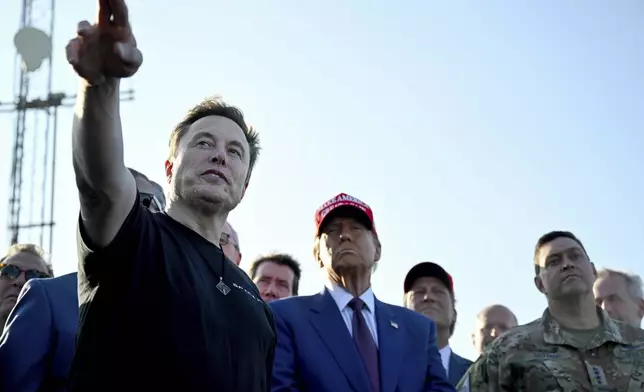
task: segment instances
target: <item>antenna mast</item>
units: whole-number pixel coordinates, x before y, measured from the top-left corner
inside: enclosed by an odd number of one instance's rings
[[[40,245],[50,256],[53,250],[55,218],[56,153],[58,108],[65,106],[73,106],[75,95],[52,91],[53,73],[53,54],[59,49],[53,48],[53,35],[55,23],[55,0],[22,0],[22,8],[19,27],[14,39],[16,50],[14,77],[14,100],[10,102],[0,102],[0,112],[15,113],[15,127],[13,141],[8,207],[8,230],[11,244],[28,242]],[[122,100],[133,100],[133,90],[127,90]]]

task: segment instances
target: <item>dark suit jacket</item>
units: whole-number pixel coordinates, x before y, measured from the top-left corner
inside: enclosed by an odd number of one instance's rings
[[[463,376],[467,371],[473,362],[458,355],[453,352],[451,352],[449,364],[448,377],[450,383],[455,387]]]
[[[371,392],[367,375],[349,331],[332,296],[325,290],[321,294],[288,298],[272,302],[270,306],[274,313],[277,332],[277,340],[271,392],[303,391],[312,392]],[[383,303],[375,299],[375,314],[378,332],[381,392],[422,392],[431,391],[442,392],[455,391],[447,379],[435,341],[435,325],[428,319],[412,311],[396,306]]]
[[[78,320],[78,302],[76,273],[49,279],[33,279],[27,282],[21,292],[17,303],[8,319],[0,340],[0,391],[23,392],[64,391],[75,347],[75,338]]]

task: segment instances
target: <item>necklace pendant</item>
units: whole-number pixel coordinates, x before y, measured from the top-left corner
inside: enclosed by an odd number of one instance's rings
[[[220,281],[216,286],[216,287],[223,295],[227,295],[231,290],[223,281]]]

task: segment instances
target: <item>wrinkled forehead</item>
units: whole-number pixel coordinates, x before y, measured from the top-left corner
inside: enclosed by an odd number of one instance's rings
[[[584,249],[578,242],[573,239],[565,237],[559,237],[541,246],[540,251],[539,249],[540,260],[544,260],[549,257],[552,256],[564,254],[568,252],[575,251],[579,251],[585,253]]]
[[[614,294],[623,293],[627,293],[627,283],[622,276],[610,275],[596,280],[594,284],[594,291],[597,296],[606,297]]]
[[[23,270],[36,270],[45,273],[47,272],[47,268],[46,264],[44,260],[38,256],[31,253],[25,252],[19,252],[5,259],[3,263],[9,265],[13,265]]]
[[[479,320],[482,324],[495,324],[514,325],[514,316],[511,311],[505,308],[501,307],[495,307],[489,309],[485,311],[480,315]]]
[[[236,237],[235,232],[232,227],[227,221],[222,228],[222,233],[224,233],[228,235],[231,239],[236,240]]]
[[[248,151],[248,143],[241,127],[232,120],[226,117],[220,116],[207,116],[198,120],[191,124],[181,141],[182,144],[189,143],[197,139],[204,138],[211,138],[214,140],[226,143],[238,143]]]
[[[270,260],[267,260],[259,265],[257,269],[257,277],[263,277],[274,278],[284,280],[291,280],[294,276],[294,272],[289,266],[280,264]]]

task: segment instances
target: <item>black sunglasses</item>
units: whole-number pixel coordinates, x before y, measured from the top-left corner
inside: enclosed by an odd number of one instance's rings
[[[140,203],[145,207],[154,211],[161,211],[162,209],[162,205],[154,194],[146,193],[139,192],[140,198]]]
[[[0,264],[0,278],[5,279],[14,280],[18,278],[23,271],[25,275],[25,280],[28,280],[38,278],[50,278],[50,275],[36,270],[23,270],[18,267],[14,265]]]

